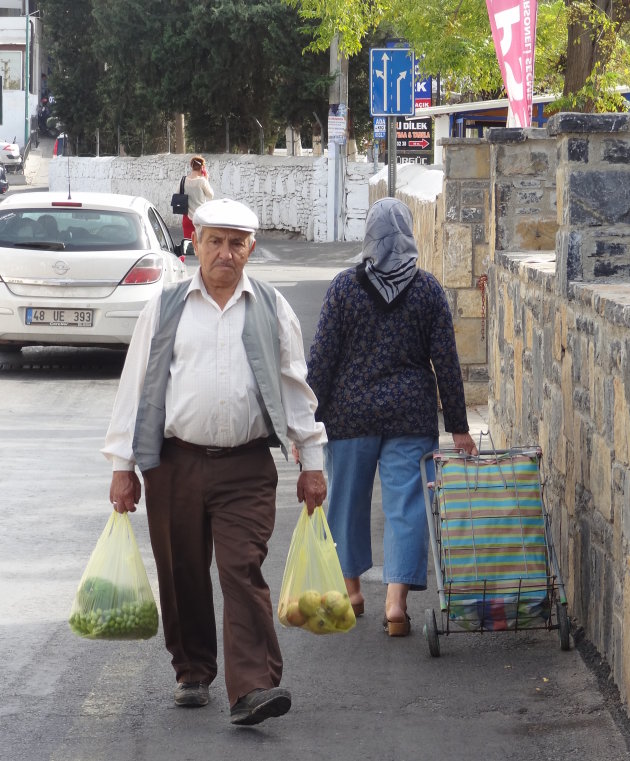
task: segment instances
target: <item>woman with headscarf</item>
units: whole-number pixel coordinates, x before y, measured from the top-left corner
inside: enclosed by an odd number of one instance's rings
[[[308,381],[318,398],[317,418],[325,423],[328,439],[324,452],[328,481],[328,521],[337,549],[350,600],[357,616],[365,612],[359,577],[372,567],[371,529],[370,522],[373,484],[377,466],[381,482],[383,511],[385,520],[383,581],[387,586],[383,629],[391,636],[405,636],[411,631],[406,599],[409,591],[427,589],[428,529],[419,465],[420,458],[439,447],[438,388],[446,430],[452,434],[455,447],[475,455],[477,451],[468,428],[463,384],[450,309],[444,291],[434,276],[418,267],[411,210],[393,197],[376,202],[368,212],[361,264],[338,274],[330,285],[322,307],[308,362]]]

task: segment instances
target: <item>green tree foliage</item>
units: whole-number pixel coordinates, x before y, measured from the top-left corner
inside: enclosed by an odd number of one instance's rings
[[[322,51],[328,48],[334,35],[339,34],[340,49],[350,56],[357,54],[365,43],[367,35],[385,21],[391,25],[395,37],[405,39],[423,60],[427,74],[440,73],[446,89],[474,99],[496,97],[504,93],[492,38],[485,0],[425,0],[420,4],[402,0],[285,0],[287,4],[298,9],[303,18],[318,22],[309,49]],[[630,2],[616,0],[539,0],[537,30],[535,92],[564,93],[568,103],[582,110],[600,110],[623,105],[613,93],[614,86],[628,82],[629,54]]]
[[[592,111],[620,111],[626,108],[626,101],[614,91],[615,84],[630,82],[630,49],[627,41],[630,31],[630,3],[610,0],[565,0],[567,13],[568,39],[566,73],[562,98],[554,104],[557,110]]]
[[[83,130],[94,131],[99,124],[101,109],[97,87],[103,68],[96,56],[94,48],[94,31],[91,19],[92,0],[41,0],[40,5],[45,21],[43,29],[47,51],[54,62],[54,72],[49,85],[55,98],[55,113],[62,115],[64,127],[73,135],[79,135]]]
[[[116,152],[119,129],[125,150],[131,154],[166,149],[167,124],[175,112],[186,114],[188,149],[218,151],[225,149],[227,123],[231,150],[258,151],[260,132],[257,122],[262,125],[266,144],[272,147],[288,122],[298,127],[314,122],[313,110],[322,113],[326,110],[329,83],[327,54],[302,51],[313,35],[305,36],[306,24],[280,0],[143,0],[41,0],[47,43],[53,65],[50,86],[57,99],[56,114],[73,137],[81,139],[83,148],[89,152],[95,129],[99,127],[101,152]]]

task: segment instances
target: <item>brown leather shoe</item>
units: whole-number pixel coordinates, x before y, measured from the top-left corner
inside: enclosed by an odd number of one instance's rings
[[[209,690],[208,685],[202,682],[179,682],[174,694],[174,701],[177,706],[188,707],[201,707],[207,705],[209,700]]]
[[[256,689],[239,699],[231,709],[230,714],[232,724],[243,726],[255,725],[269,718],[281,716],[288,712],[291,706],[291,696],[288,690],[277,687],[269,689]]]

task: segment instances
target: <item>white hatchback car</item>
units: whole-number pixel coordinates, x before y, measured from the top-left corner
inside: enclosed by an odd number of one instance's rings
[[[173,242],[166,225],[153,205],[146,198],[103,193],[61,193],[35,192],[10,195],[0,205],[0,349],[30,345],[65,345],[127,348],[138,316],[148,299],[166,284],[187,278],[185,257]]]

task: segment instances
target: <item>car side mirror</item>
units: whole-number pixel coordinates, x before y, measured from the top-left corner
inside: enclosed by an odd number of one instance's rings
[[[176,253],[182,261],[185,261],[186,256],[194,256],[194,248],[190,239],[184,238],[181,243],[175,245],[175,251]]]

